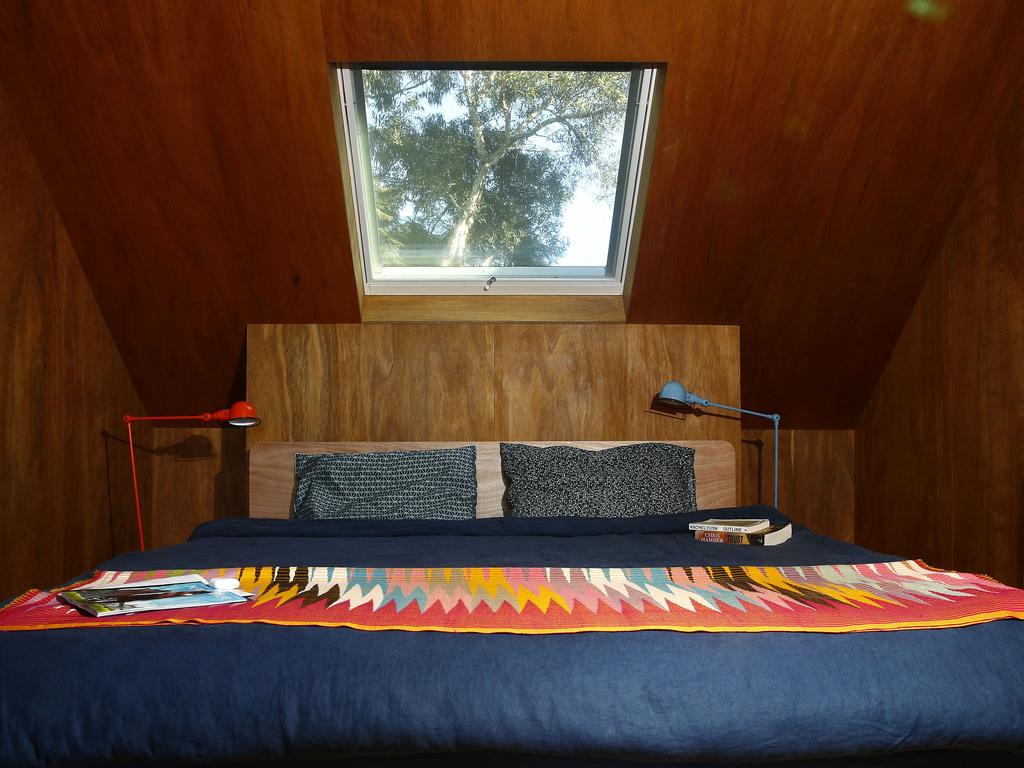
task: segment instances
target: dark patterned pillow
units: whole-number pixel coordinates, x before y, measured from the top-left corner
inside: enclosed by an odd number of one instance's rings
[[[476,448],[472,445],[460,448],[402,452],[374,452],[351,454],[295,454],[295,491],[292,517],[300,519],[435,519],[454,520],[475,518],[477,489],[475,468]]]
[[[542,448],[520,444],[501,443],[500,449],[509,513],[513,517],[569,516],[613,518],[696,512],[696,488],[693,449],[661,443],[642,443],[594,451],[568,446]]]

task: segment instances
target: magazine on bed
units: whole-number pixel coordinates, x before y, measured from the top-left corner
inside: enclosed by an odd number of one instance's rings
[[[244,602],[254,595],[237,589],[219,588],[198,574],[182,575],[116,585],[70,589],[59,593],[59,598],[71,605],[93,616],[111,616],[141,612]]]

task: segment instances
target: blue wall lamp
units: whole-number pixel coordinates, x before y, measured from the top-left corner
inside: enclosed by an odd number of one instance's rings
[[[778,482],[779,460],[778,456],[779,442],[778,434],[780,417],[777,413],[767,414],[736,407],[714,403],[689,391],[679,381],[669,381],[662,388],[657,398],[658,401],[674,406],[700,407],[704,408],[711,407],[761,417],[772,421],[774,428],[774,481],[773,506],[778,509]]]

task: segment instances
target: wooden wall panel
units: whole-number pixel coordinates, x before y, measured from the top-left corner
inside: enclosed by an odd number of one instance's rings
[[[1024,71],[1024,5],[1017,0],[943,0],[944,19],[919,18],[900,0],[519,0],[268,0],[256,4],[239,0],[10,1],[0,5],[0,73],[117,344],[152,412],[201,410],[242,390],[240,351],[246,322],[355,322],[359,311],[328,92],[327,61],[464,60],[647,61],[665,65],[664,98],[628,319],[633,322],[742,324],[745,404],[784,413],[790,427],[854,427],[951,218],[977,151],[993,134]]]
[[[628,398],[627,329],[624,325],[512,325],[496,326],[495,372],[496,434],[507,440],[533,440],[612,439],[611,434],[627,439],[627,414],[637,405]]]
[[[625,2],[618,0],[530,0],[514,3],[473,0],[418,0],[386,4],[370,0],[321,0],[327,58],[336,61],[643,61],[665,63],[665,84],[644,222],[628,314],[629,322],[739,324],[743,329],[743,401],[753,408],[782,412],[790,427],[854,428],[893,346],[955,209],[975,157],[993,134],[1024,74],[1024,6],[1016,0],[943,0],[944,19],[916,17],[907,3],[890,0],[778,0],[709,0]]]
[[[1024,432],[1024,245],[1024,91],[1017,98],[997,138],[980,163],[950,233],[862,419],[858,434],[857,540],[868,545],[929,560],[936,565],[986,573],[1004,581],[1024,585],[1024,451],[1020,437]]]
[[[0,91],[0,276],[0,359],[3,363],[0,400],[0,466],[0,601],[31,586],[44,587],[57,584],[136,544],[135,517],[126,445],[119,441],[122,414],[142,406],[91,292],[6,96]],[[139,461],[144,489],[148,482],[148,461]]]
[[[580,295],[575,296],[515,295],[481,295],[426,296],[400,295],[371,295],[364,298],[362,306],[362,322],[525,322],[572,323],[625,322],[625,311],[622,296]]]
[[[151,429],[152,462],[151,521],[147,541],[148,549],[181,543],[186,540],[196,526],[207,520],[233,516],[246,516],[248,512],[248,481],[245,430],[227,427],[221,428],[160,427]]]
[[[250,432],[249,441],[396,441],[492,440],[494,416],[493,368],[494,364],[494,327],[481,324],[435,325],[372,325],[250,325],[247,392],[264,417],[263,425]]]
[[[947,258],[939,258],[931,272],[861,420],[857,433],[856,541],[869,548],[921,558],[939,567],[953,565],[949,478],[951,474],[951,434],[949,426],[950,386],[948,320],[950,289]]]
[[[103,1],[11,2],[0,5],[0,72],[113,335],[148,407],[153,413],[201,412],[245,390],[239,369],[247,322],[349,322],[359,318],[317,0]]]
[[[248,442],[304,441],[589,440],[656,439],[684,440],[725,439],[739,447],[739,421],[692,415],[685,418],[650,411],[651,401],[666,379],[686,376],[708,396],[734,403],[739,394],[738,333],[736,327],[510,324],[375,324],[367,325],[252,325],[248,333],[248,394],[266,419],[259,428],[248,431]]]
[[[1024,309],[1024,90],[1020,92],[993,148],[984,157],[944,248],[949,257],[952,397],[950,411],[951,445],[954,451],[951,498],[959,502],[953,513],[953,555],[958,568],[1012,578],[1024,585]]]
[[[685,415],[671,415],[648,407],[667,380],[680,380],[691,390],[714,402],[732,405],[740,402],[740,328],[733,326],[715,326],[700,334],[692,332],[687,326],[653,325],[629,325],[627,332],[629,374],[628,379],[630,408],[627,417],[627,434],[637,438],[660,440],[695,439],[721,439],[730,441],[737,445],[739,420],[727,412],[712,409],[691,411]],[[682,438],[683,434],[701,436]]]
[[[855,430],[789,430],[780,430],[779,508],[794,520],[822,534],[849,541],[854,539],[855,492]],[[773,496],[773,431],[769,429],[743,429],[741,504],[771,504]]]

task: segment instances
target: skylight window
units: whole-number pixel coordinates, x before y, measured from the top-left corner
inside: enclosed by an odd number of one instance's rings
[[[637,67],[578,67],[558,69],[406,68],[338,68],[340,102],[365,287],[367,294],[477,293],[484,289],[496,294],[557,293],[621,294],[635,218],[656,70]]]

